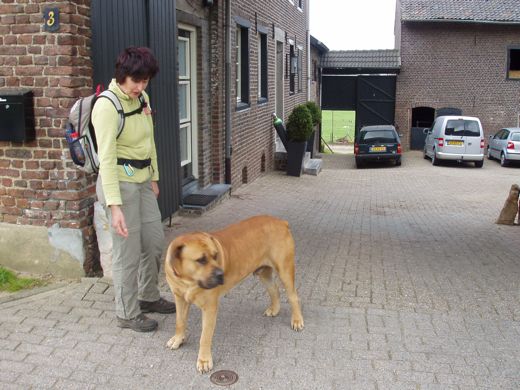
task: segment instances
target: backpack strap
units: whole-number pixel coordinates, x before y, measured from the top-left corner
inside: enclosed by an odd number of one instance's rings
[[[147,103],[143,95],[141,93],[138,98],[140,102],[140,107],[137,109],[127,113],[124,112],[122,105],[119,99],[115,93],[110,90],[105,90],[98,95],[98,98],[103,97],[107,98],[111,101],[119,115],[119,122],[118,131],[116,139],[120,136],[124,128],[125,122],[125,118],[133,115],[142,113],[143,109],[147,107]]]
[[[97,98],[100,99],[98,98],[104,97],[110,100],[114,106],[119,116],[119,121],[118,130],[117,134],[116,139],[120,136],[123,130],[125,122],[125,114],[121,103],[119,99],[115,93],[109,90],[105,90],[99,94]]]
[[[141,93],[138,97],[140,103],[140,107],[137,109],[127,113],[124,113],[125,118],[126,117],[142,113],[143,109],[147,107],[148,105],[143,95]]]

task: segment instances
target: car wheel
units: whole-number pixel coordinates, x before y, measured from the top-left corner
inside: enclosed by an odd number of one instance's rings
[[[431,160],[433,166],[438,166],[439,164],[439,162],[436,156],[436,153],[434,149],[433,154]]]
[[[487,152],[487,158],[488,160],[492,160],[493,158],[491,155],[489,146],[488,145]]]
[[[423,151],[423,157],[424,159],[428,159],[427,152],[426,153],[426,148],[424,148]]]
[[[397,166],[401,166],[401,158],[399,158],[395,160],[395,165]]]
[[[500,159],[500,165],[503,167],[507,167],[509,164],[508,160],[505,158],[505,154],[503,153],[502,152]]]
[[[363,167],[363,163],[360,160],[356,159],[356,168],[359,169]]]
[[[485,161],[481,160],[483,161],[475,161],[475,166],[476,168],[480,168],[483,167],[483,162]]]

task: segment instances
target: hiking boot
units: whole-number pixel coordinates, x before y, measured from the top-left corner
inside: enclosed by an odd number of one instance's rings
[[[175,303],[166,300],[162,298],[158,300],[153,302],[139,301],[141,311],[144,313],[156,312],[157,313],[165,314],[176,313],[176,308]]]
[[[124,319],[117,317],[117,326],[121,328],[129,328],[135,331],[142,332],[148,332],[156,330],[158,326],[158,322],[155,320],[149,318],[142,313],[132,319]]]

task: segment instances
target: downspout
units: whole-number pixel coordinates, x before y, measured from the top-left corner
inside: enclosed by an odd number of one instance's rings
[[[311,0],[307,0],[304,4],[305,4],[306,25],[307,45],[307,101],[311,101],[311,77],[312,79],[311,72],[311,62],[310,39],[310,25],[309,14],[310,16],[309,9],[309,4]]]
[[[231,126],[232,128],[231,119],[231,104],[230,100],[231,96],[231,0],[225,0],[225,10],[226,14],[225,19],[225,184],[231,184]]]

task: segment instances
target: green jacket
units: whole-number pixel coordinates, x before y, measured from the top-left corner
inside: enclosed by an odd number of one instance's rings
[[[142,183],[149,180],[158,181],[159,177],[156,149],[154,140],[152,115],[144,112],[127,117],[121,135],[116,140],[119,120],[119,115],[110,99],[102,98],[96,101],[92,113],[92,122],[94,126],[98,148],[98,153],[103,190],[107,205],[121,205],[122,201],[119,186],[119,181]],[[109,90],[113,91],[119,99],[125,112],[130,112],[140,107],[139,99],[133,99],[121,91],[114,78],[109,86]],[[129,177],[122,165],[117,165],[117,158],[140,160],[151,158],[151,166],[143,169],[134,168],[134,175]],[[149,96],[143,92],[146,102],[149,102]]]

